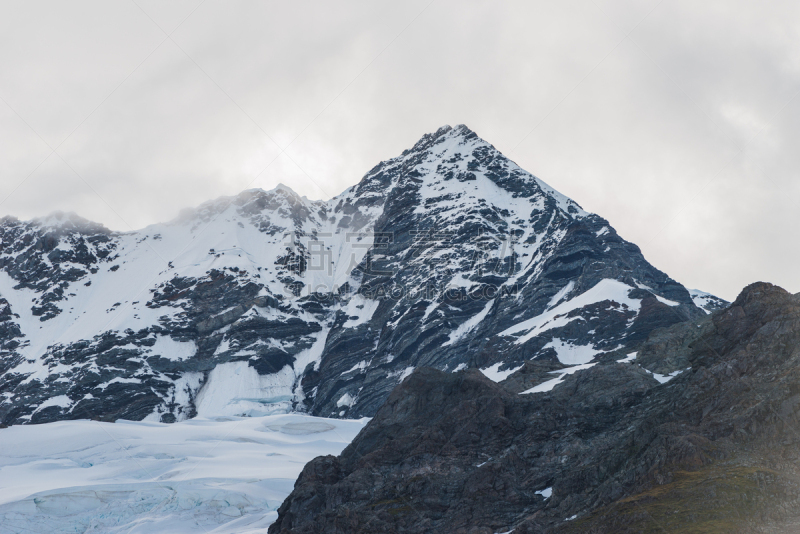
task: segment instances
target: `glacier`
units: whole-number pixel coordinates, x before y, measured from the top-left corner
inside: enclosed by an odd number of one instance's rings
[[[172,424],[120,420],[115,423],[81,420],[14,426],[0,431],[0,533],[99,533],[240,534],[264,532],[277,516],[276,509],[288,495],[304,465],[316,456],[340,453],[369,420],[328,419],[298,414],[285,414],[260,417],[200,417]]]

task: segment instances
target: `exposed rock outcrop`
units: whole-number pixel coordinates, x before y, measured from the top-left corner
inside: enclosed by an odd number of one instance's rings
[[[339,457],[319,457],[307,465],[269,532],[273,534],[398,532],[431,533],[517,533],[752,532],[788,532],[800,525],[800,387],[800,298],[768,283],[750,284],[729,307],[707,317],[653,333],[646,345],[650,363],[662,354],[665,360],[685,362],[688,368],[663,384],[636,362],[602,363],[568,376],[550,391],[520,395],[472,370],[451,374],[420,368],[395,389],[375,417]]]

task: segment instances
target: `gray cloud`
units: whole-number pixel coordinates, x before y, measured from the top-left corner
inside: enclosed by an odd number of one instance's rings
[[[67,209],[121,231],[172,218],[183,208],[249,187],[270,188],[281,182],[312,198],[326,198],[353,184],[379,160],[397,155],[421,135],[445,124],[465,123],[520,164],[584,206],[608,218],[624,237],[640,245],[649,260],[683,283],[732,299],[745,284],[757,280],[773,281],[792,291],[800,290],[800,248],[793,237],[800,224],[797,138],[800,98],[793,98],[800,87],[800,5],[793,3],[654,1],[479,2],[454,0],[272,3],[207,1],[137,2],[4,3],[0,8],[0,98],[0,156],[0,213],[26,218]]]

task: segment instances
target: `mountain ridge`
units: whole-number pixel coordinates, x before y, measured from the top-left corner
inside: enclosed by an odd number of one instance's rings
[[[531,360],[559,365],[579,365],[635,349],[652,330],[704,314],[685,288],[646,262],[638,247],[620,238],[606,220],[584,209],[505,157],[464,125],[424,135],[412,148],[373,167],[360,182],[328,201],[307,200],[283,185],[268,191],[253,189],[203,203],[171,220],[131,232],[115,232],[65,213],[59,229],[4,217],[0,223],[0,349],[0,422],[12,424],[74,418],[181,420],[196,414],[233,415],[304,411],[315,415],[350,417],[372,416],[398,382],[422,365],[450,371],[468,366],[507,375]]]

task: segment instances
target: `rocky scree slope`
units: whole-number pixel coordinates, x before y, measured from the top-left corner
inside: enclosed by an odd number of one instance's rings
[[[509,160],[464,125],[423,136],[409,151],[376,166],[356,185],[328,201],[311,201],[282,186],[270,191],[252,190],[201,205],[170,222],[127,233],[113,232],[73,215],[58,214],[30,221],[0,219],[0,424],[34,423],[73,418],[179,420],[196,415],[253,415],[297,410],[325,416],[350,417],[373,416],[395,386],[418,367],[429,366],[448,372],[477,367],[497,381],[521,369],[536,380],[523,363],[534,359],[547,369],[579,365],[635,350],[653,329],[705,315],[685,288],[645,261],[637,246],[623,240],[603,218],[588,212]]]
[[[513,533],[793,532],[800,528],[800,446],[800,298],[772,285],[759,283],[746,287],[733,304],[705,318],[654,332],[643,348],[647,354],[662,354],[686,369],[662,384],[636,360],[599,364],[571,375],[547,392],[518,394],[504,382],[496,384],[474,369],[451,374],[428,368],[418,369],[392,392],[384,406],[339,457],[322,456],[307,464],[270,529],[270,534],[391,532],[438,533]]]

